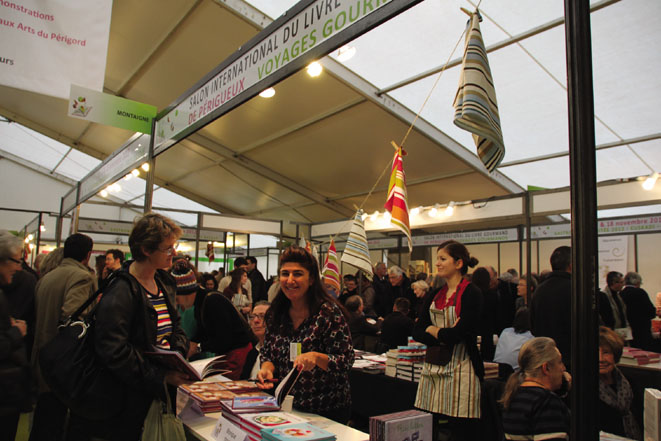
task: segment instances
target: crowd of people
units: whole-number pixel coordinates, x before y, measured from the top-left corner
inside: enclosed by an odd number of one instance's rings
[[[493,266],[482,266],[463,244],[449,239],[436,248],[435,275],[419,274],[412,281],[401,267],[378,262],[371,277],[361,271],[343,276],[343,290],[337,294],[325,287],[317,260],[308,250],[293,245],[282,252],[276,280],[265,281],[254,257],[235,258],[233,271],[199,274],[188,258],[177,254],[176,244],[183,231],[171,220],[156,213],[137,218],[129,237],[130,261],[121,250],[112,249],[96,259],[96,272],[89,267],[94,245],[90,237],[77,233],[68,237],[62,247],[37,260],[36,271],[28,267],[22,257],[23,242],[8,232],[0,231],[0,380],[4,393],[0,395],[0,439],[13,439],[20,413],[34,410],[30,440],[139,440],[145,417],[154,399],[167,402],[166,396],[193,379],[155,363],[146,353],[156,347],[176,351],[191,361],[223,354],[229,379],[254,379],[266,391],[295,368],[302,373],[292,391],[294,409],[316,413],[345,424],[352,418],[349,376],[357,348],[379,353],[407,344],[409,336],[428,347],[418,387],[415,407],[431,413],[456,440],[480,439],[485,361],[499,363],[513,371],[501,395],[502,427],[507,439],[568,439],[569,413],[566,394],[571,386],[570,343],[571,249],[559,246],[550,257],[552,272],[519,276],[514,269],[498,276]],[[632,388],[617,367],[626,338],[642,349],[657,350],[658,339],[651,338],[651,319],[659,313],[643,289],[637,273],[608,273],[604,290],[597,293],[601,325],[599,332],[599,429],[640,440],[640,430],[631,412]],[[58,326],[90,297],[94,297],[94,353],[98,362],[112,373],[125,406],[103,420],[92,421],[66,407],[41,376],[38,352],[58,333]]]

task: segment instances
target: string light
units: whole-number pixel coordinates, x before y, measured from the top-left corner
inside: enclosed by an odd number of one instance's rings
[[[105,198],[108,196],[108,191],[106,189],[102,189],[104,190],[101,190],[100,195]]]
[[[131,171],[131,173],[134,177],[138,177],[140,173],[138,169],[135,169]]]
[[[430,209],[429,214],[430,217],[436,217],[438,214],[439,210],[439,206],[440,205],[436,204]]]
[[[371,214],[370,219],[373,222],[375,222],[379,214],[378,210],[377,212],[376,210],[375,212]]]
[[[420,206],[417,207],[412,209],[411,212],[411,216],[415,216],[419,215],[422,209],[422,207]]]
[[[146,162],[142,164],[141,168],[146,172],[148,172],[150,168],[149,164],[150,163]]]

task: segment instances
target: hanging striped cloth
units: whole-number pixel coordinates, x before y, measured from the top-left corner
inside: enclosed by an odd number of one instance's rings
[[[349,264],[365,271],[367,278],[372,281],[373,272],[370,259],[369,250],[362,218],[362,212],[360,209],[355,215],[345,248],[340,261]]]
[[[495,170],[504,157],[505,151],[496,98],[496,94],[488,61],[487,55],[479,25],[480,17],[476,11],[469,20],[466,41],[458,90],[453,105],[455,109],[454,124],[463,129],[472,133],[477,149],[478,156],[489,172]]]
[[[339,261],[337,255],[334,240],[331,240],[324,266],[322,273],[323,275],[323,282],[329,285],[335,289],[335,292],[339,293],[341,291],[340,286]]]
[[[385,206],[386,210],[390,212],[391,216],[390,223],[405,234],[408,240],[409,253],[412,252],[412,244],[409,220],[409,212],[407,198],[406,182],[402,158],[405,153],[402,148],[393,143],[397,147],[393,158],[392,167],[387,200]]]

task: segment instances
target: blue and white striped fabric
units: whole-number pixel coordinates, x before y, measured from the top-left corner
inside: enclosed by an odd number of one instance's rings
[[[479,15],[476,11],[472,16],[468,24],[465,47],[458,89],[453,105],[455,109],[454,124],[463,129],[472,133],[477,149],[478,156],[489,172],[495,170],[504,157],[505,151],[495,91],[486,51],[479,26]]]
[[[347,240],[345,248],[340,261],[354,266],[364,271],[367,277],[371,280],[373,274],[368,245],[363,222],[361,216],[362,212],[358,211],[354,218],[350,233]]]

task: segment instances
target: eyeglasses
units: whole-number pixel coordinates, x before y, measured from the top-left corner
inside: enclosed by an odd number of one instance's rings
[[[253,320],[257,318],[259,318],[260,321],[264,321],[265,317],[265,314],[261,313],[263,314],[251,314],[247,317],[249,317],[249,320]]]
[[[21,260],[10,257],[8,257],[8,261],[9,260],[17,264],[22,265],[22,261]]]
[[[176,248],[177,250],[178,245],[176,242],[175,244],[165,249],[160,249],[159,247],[159,251],[166,253],[169,257],[170,256],[176,253]]]

